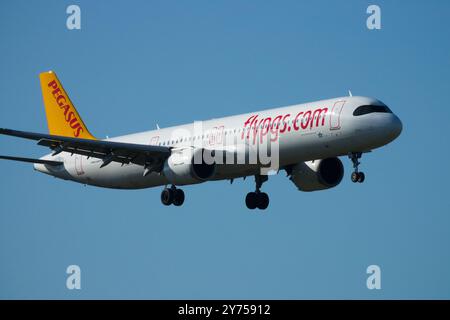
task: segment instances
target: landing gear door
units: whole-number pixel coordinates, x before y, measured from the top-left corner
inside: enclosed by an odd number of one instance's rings
[[[330,121],[330,130],[338,130],[341,128],[340,117],[345,101],[336,101],[334,105],[331,112]]]

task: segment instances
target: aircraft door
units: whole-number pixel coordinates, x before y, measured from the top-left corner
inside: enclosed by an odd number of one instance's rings
[[[330,122],[330,130],[339,130],[341,127],[340,117],[345,101],[336,101],[331,111]]]

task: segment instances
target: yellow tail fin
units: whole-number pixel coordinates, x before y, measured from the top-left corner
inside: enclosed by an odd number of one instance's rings
[[[49,71],[39,74],[48,126],[49,133],[55,135],[88,139],[96,139],[89,131],[81,118],[54,72]]]

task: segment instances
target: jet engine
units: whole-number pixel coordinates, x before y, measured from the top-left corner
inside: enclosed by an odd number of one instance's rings
[[[214,161],[209,161],[212,159],[207,158],[208,150],[200,149],[185,148],[180,150],[173,150],[171,155],[165,162],[162,172],[171,184],[178,185],[182,185],[202,182],[208,180],[213,177],[216,171],[216,165]]]
[[[291,167],[291,175],[290,179],[297,187],[300,191],[313,191],[331,188],[337,186],[341,181],[344,174],[344,170],[342,162],[336,157],[299,163]]]

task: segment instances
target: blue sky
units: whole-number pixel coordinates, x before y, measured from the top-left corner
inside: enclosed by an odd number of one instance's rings
[[[281,172],[262,187],[271,197],[270,207],[264,212],[246,210],[243,197],[254,188],[253,179],[211,183],[185,187],[186,201],[182,208],[161,206],[159,198],[161,188],[132,191],[106,190],[63,181],[34,172],[30,165],[4,161],[0,163],[0,298],[119,298],[160,299],[235,298],[239,299],[358,298],[450,298],[450,237],[449,150],[450,52],[448,15],[449,1],[352,1],[0,1],[0,127],[48,132],[37,73],[51,69],[55,70],[92,133],[99,137],[120,135],[193,121],[345,95],[350,88],[354,94],[378,97],[402,119],[404,127],[401,137],[389,145],[364,156],[361,169],[366,172],[366,183],[356,185],[350,182],[351,162],[343,158],[347,176],[337,188],[313,193],[301,193]],[[48,151],[31,142],[0,136],[0,154],[39,157]],[[381,6],[382,30],[371,31],[366,28],[366,9],[371,3]],[[72,264],[81,266],[82,290],[67,290],[65,269]],[[382,290],[366,289],[366,267],[373,264],[381,266]],[[66,29],[66,6],[77,3],[81,9],[81,30]]]

